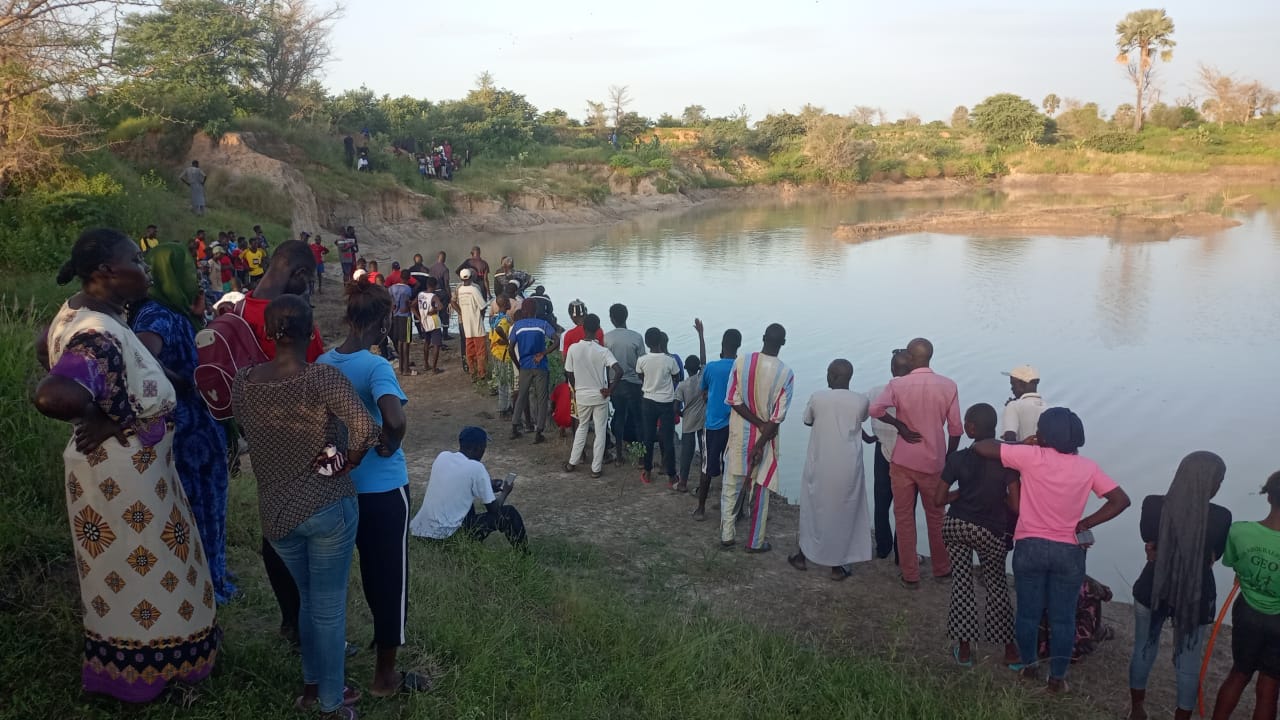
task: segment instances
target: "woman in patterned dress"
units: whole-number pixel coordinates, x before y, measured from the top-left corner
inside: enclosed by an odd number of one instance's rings
[[[175,462],[179,478],[189,501],[207,559],[217,603],[226,603],[237,593],[226,568],[226,524],[228,476],[226,442],[222,426],[215,421],[193,383],[197,361],[195,333],[203,324],[203,299],[193,260],[184,247],[174,243],[162,243],[147,253],[153,281],[146,300],[134,310],[131,325],[140,340],[161,363],[176,391],[175,430]]]
[[[82,681],[86,692],[107,694],[128,702],[149,702],[161,694],[170,681],[196,682],[209,675],[217,655],[221,633],[215,622],[214,590],[188,502],[174,466],[173,445],[175,393],[161,366],[126,325],[124,307],[145,297],[151,281],[139,247],[119,231],[100,229],[82,233],[56,280],[63,285],[78,277],[83,287],[61,307],[47,334],[51,373],[38,385],[33,402],[48,417],[72,423],[75,431],[63,454],[66,471],[66,500],[79,576],[85,629]]]

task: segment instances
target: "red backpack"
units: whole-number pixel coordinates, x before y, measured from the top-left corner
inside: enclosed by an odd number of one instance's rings
[[[262,348],[251,326],[242,316],[244,305],[243,300],[230,312],[217,316],[196,334],[197,364],[194,374],[195,384],[214,418],[219,421],[233,418],[232,401],[232,386],[237,373],[242,369],[266,362],[269,358]]]

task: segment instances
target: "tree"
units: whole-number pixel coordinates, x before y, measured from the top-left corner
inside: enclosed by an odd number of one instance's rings
[[[1245,124],[1258,115],[1269,113],[1280,100],[1275,92],[1256,81],[1245,82],[1205,64],[1200,64],[1196,85],[1208,96],[1205,105],[1206,114],[1221,125],[1227,122]]]
[[[1116,25],[1117,61],[1125,65],[1126,71],[1136,90],[1133,124],[1134,131],[1141,131],[1144,120],[1144,104],[1150,92],[1156,58],[1169,63],[1176,43],[1171,37],[1174,31],[1174,23],[1164,9],[1144,9],[1131,12]]]
[[[257,47],[261,55],[261,62],[254,70],[255,83],[269,114],[278,116],[286,114],[287,100],[297,93],[303,85],[317,76],[332,55],[329,37],[334,24],[342,16],[343,10],[341,4],[323,12],[314,11],[305,0],[277,0],[266,5],[260,18],[260,35]]]
[[[587,111],[586,124],[601,134],[607,129],[608,119],[606,104],[602,102],[587,100]]]
[[[635,138],[644,136],[654,125],[653,121],[648,118],[644,117],[633,111],[624,114],[616,128],[620,143],[624,140],[629,141]]]
[[[846,118],[833,115],[825,115],[815,118],[807,124],[804,140],[804,151],[820,177],[829,181],[835,181],[852,179],[861,163],[871,157],[875,149],[875,142],[860,140],[853,122]]]
[[[899,120],[897,124],[908,127],[919,127],[922,123],[920,115],[913,111],[909,110],[904,113],[903,118]]]
[[[749,143],[751,150],[768,155],[793,138],[802,137],[805,133],[808,120],[802,115],[797,115],[784,112],[768,115],[755,125],[755,136]],[[810,118],[821,114],[820,109],[812,108],[819,111],[816,115],[811,113]]]
[[[1121,128],[1127,128],[1132,126],[1135,113],[1136,113],[1134,106],[1126,103],[1118,106],[1112,116],[1112,123]]]
[[[683,126],[682,120],[674,116],[667,112],[663,112],[656,121],[656,126],[662,128],[674,128]]]
[[[957,129],[964,129],[969,127],[970,123],[970,112],[966,106],[961,105],[956,107],[953,111],[950,123],[952,128]]]
[[[544,112],[540,118],[540,122],[545,125],[565,127],[569,125],[570,120],[567,112],[562,109],[556,108]]]
[[[1055,116],[1061,104],[1060,98],[1055,93],[1051,93],[1046,95],[1042,102],[1042,107],[1047,115],[1051,117]]]
[[[1038,143],[1045,139],[1048,120],[1035,105],[1028,100],[1012,93],[1001,93],[987,98],[973,109],[970,117],[973,126],[990,141],[1003,145],[1013,145],[1027,143]]]
[[[854,107],[850,113],[850,117],[856,124],[863,125],[873,125],[878,116],[883,116],[883,111],[876,107],[861,105]]]
[[[695,104],[686,106],[682,112],[681,121],[685,127],[699,127],[706,124],[707,120],[706,110],[704,106]]]
[[[617,130],[620,126],[627,107],[631,104],[632,99],[629,93],[629,87],[624,85],[620,86],[615,85],[609,87],[609,107],[613,122],[614,129]]]
[[[1106,122],[1100,117],[1098,104],[1094,103],[1082,103],[1078,100],[1068,99],[1064,104],[1065,110],[1056,119],[1060,134],[1073,140],[1084,140],[1107,130]]]
[[[59,100],[82,94],[95,94],[114,69],[114,59],[109,52],[119,29],[118,23],[125,6],[143,6],[146,2],[63,0],[6,0],[0,13],[0,200],[10,194],[15,183],[29,183],[45,176],[60,164],[65,152],[89,137],[96,128],[72,115],[70,105]]]

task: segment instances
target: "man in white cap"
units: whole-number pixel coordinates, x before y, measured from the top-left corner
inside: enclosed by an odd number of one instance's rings
[[[465,267],[458,272],[462,282],[450,303],[452,307],[458,315],[460,328],[465,339],[465,366],[474,378],[483,378],[486,374],[486,344],[487,333],[484,326],[483,318],[486,302],[479,288],[473,281],[473,272],[471,268]]]
[[[1008,442],[1023,442],[1037,434],[1039,417],[1045,408],[1045,403],[1038,391],[1039,373],[1035,368],[1029,365],[1021,365],[1005,373],[1010,379],[1010,384],[1013,397],[1006,402],[1003,417],[1003,431],[1002,439]]]

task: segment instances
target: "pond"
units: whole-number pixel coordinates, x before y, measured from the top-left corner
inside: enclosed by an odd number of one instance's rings
[[[706,323],[709,355],[716,356],[721,333],[730,326],[742,330],[745,350],[756,350],[765,325],[783,323],[789,334],[781,356],[797,374],[791,415],[782,427],[782,493],[795,498],[809,433],[799,420],[808,395],[825,387],[825,369],[832,358],[847,358],[855,368],[853,387],[863,391],[887,382],[890,353],[916,335],[931,338],[936,348],[933,368],[958,382],[962,409],[982,401],[1001,409],[1010,392],[1002,371],[1027,362],[1039,368],[1046,402],[1071,407],[1084,419],[1088,441],[1083,451],[1127,489],[1135,504],[1126,514],[1097,530],[1098,542],[1089,559],[1089,571],[1125,598],[1143,563],[1137,525],[1142,497],[1165,491],[1182,456],[1199,448],[1218,452],[1228,463],[1228,477],[1217,499],[1241,519],[1258,519],[1266,513],[1258,490],[1268,474],[1280,468],[1280,452],[1271,446],[1280,428],[1280,386],[1274,377],[1280,352],[1280,213],[1266,209],[1239,213],[1240,227],[1204,236],[1155,241],[1110,237],[909,234],[852,244],[833,239],[832,231],[839,222],[881,220],[944,207],[989,208],[1006,204],[999,194],[954,199],[854,198],[701,206],[679,215],[662,216],[591,230],[494,237],[481,242],[489,259],[510,253],[546,287],[563,319],[567,302],[579,297],[606,322],[608,305],[619,301],[629,306],[633,330],[657,325],[670,335],[672,352],[696,354],[695,316]],[[1229,587],[1230,573],[1220,572],[1220,587]],[[789,549],[794,539],[774,538]],[[872,479],[868,447],[866,476]]]

